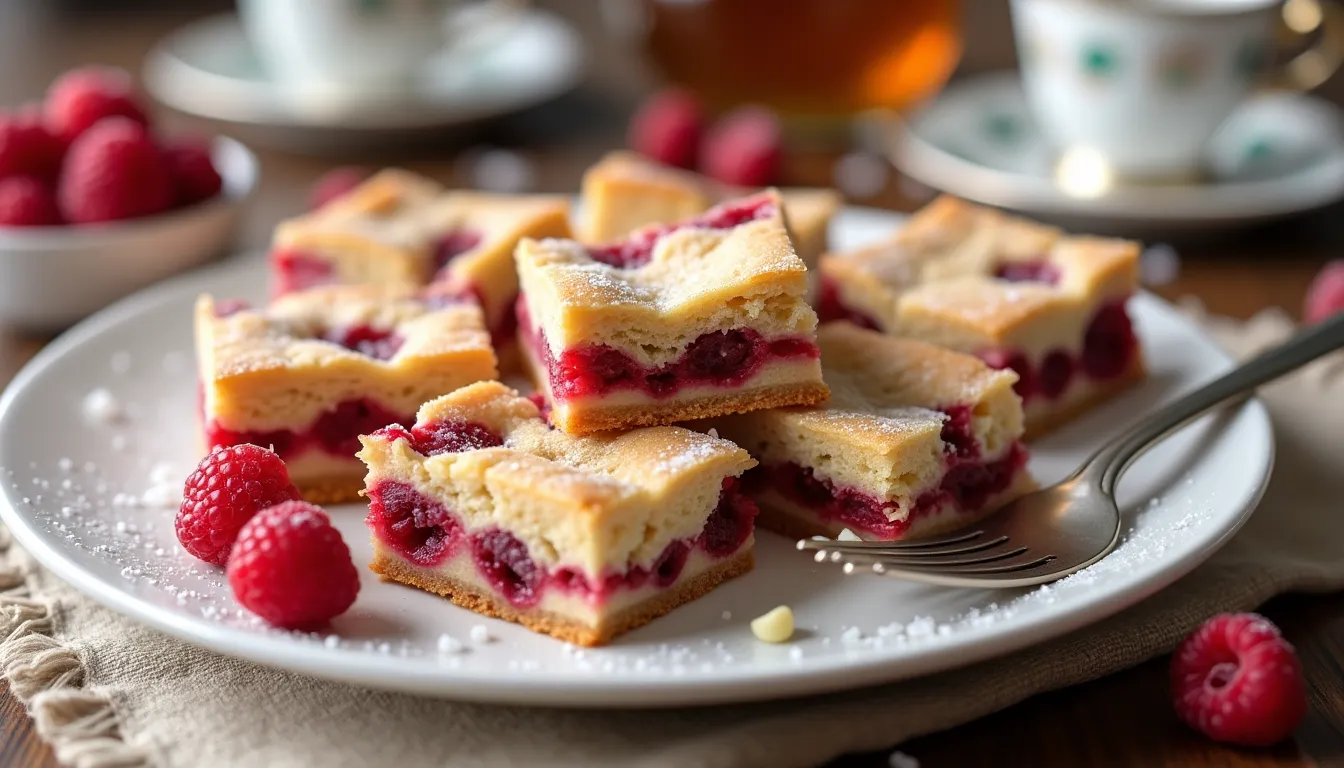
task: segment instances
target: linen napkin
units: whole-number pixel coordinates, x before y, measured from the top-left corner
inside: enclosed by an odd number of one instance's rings
[[[1251,609],[1282,591],[1326,591],[1344,588],[1344,526],[1338,523],[1344,491],[1344,357],[1336,354],[1262,390],[1276,425],[1279,460],[1259,512],[1225,548],[1182,581],[1111,619],[1014,655],[921,679],[839,695],[748,705],[647,712],[580,711],[464,704],[382,692],[277,671],[218,655],[172,639],[96,605],[36,566],[4,536],[0,548],[0,664],[15,693],[29,705],[40,735],[53,745],[60,761],[82,768],[134,766],[476,766],[499,765],[598,766],[812,766],[847,752],[890,748],[911,737],[956,726],[1040,693],[1104,676],[1166,652],[1203,619],[1216,612]],[[1282,313],[1266,312],[1246,324],[1210,318],[1190,309],[1229,349],[1244,357],[1291,334],[1294,324]]]

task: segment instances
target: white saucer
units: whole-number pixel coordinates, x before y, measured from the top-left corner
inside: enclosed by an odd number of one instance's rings
[[[300,100],[284,92],[262,67],[235,14],[207,18],[185,26],[161,41],[147,56],[142,77],[149,92],[165,104],[184,113],[230,124],[250,141],[304,152],[323,152],[386,141],[393,136],[437,132],[508,114],[549,100],[572,88],[580,79],[583,58],[580,38],[570,25],[552,13],[531,9],[489,31],[489,44],[449,46],[427,61],[409,92],[373,103],[355,99]]]
[[[932,103],[900,123],[891,143],[895,163],[908,176],[933,188],[969,199],[1057,222],[1080,230],[1140,235],[1225,228],[1279,218],[1317,208],[1344,197],[1344,115],[1332,105],[1317,98],[1291,93],[1265,93],[1252,97],[1233,114],[1206,148],[1206,179],[1159,185],[1140,185],[1119,180],[1106,191],[1086,190],[1071,194],[1054,178],[1055,155],[1034,124],[1016,72],[977,76],[954,83]]]
[[[1119,484],[1124,526],[1118,550],[1090,568],[1045,588],[1002,591],[950,589],[869,577],[847,577],[835,566],[818,564],[780,535],[759,533],[756,570],[600,649],[580,651],[508,623],[479,616],[424,592],[381,581],[365,570],[358,602],[325,633],[310,635],[270,630],[235,604],[219,570],[194,561],[173,539],[174,501],[155,497],[181,483],[196,461],[196,391],[189,316],[198,291],[264,300],[264,262],[258,258],[189,275],[138,295],[87,321],[42,351],[0,399],[0,516],[22,546],[57,575],[105,605],[174,636],[231,655],[320,677],[458,699],[568,707],[697,705],[813,694],[885,682],[973,663],[1058,636],[1119,611],[1179,579],[1222,546],[1251,514],[1268,479],[1274,452],[1269,420],[1258,400],[1201,421],[1141,457]],[[1033,445],[1032,471],[1045,483],[1060,479],[1134,418],[1231,367],[1229,358],[1171,306],[1142,294],[1132,304],[1152,373],[1149,381]],[[846,249],[887,236],[900,220],[891,213],[847,208],[834,223],[835,244]],[[754,640],[747,622],[781,603],[793,606],[801,632],[787,645],[770,645]],[[364,506],[350,505],[330,509],[358,564],[370,558]],[[82,414],[82,399],[102,387],[122,406],[126,417],[109,424]],[[465,654],[441,654],[437,643],[445,632],[469,645]],[[488,626],[491,642],[469,640],[475,625]]]

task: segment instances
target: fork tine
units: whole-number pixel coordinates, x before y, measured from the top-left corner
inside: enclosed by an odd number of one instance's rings
[[[860,550],[914,550],[929,549],[971,541],[983,535],[982,529],[974,531],[935,538],[906,541],[841,541],[830,539],[801,539],[795,544],[798,550],[803,551],[824,549],[829,550],[842,546]]]
[[[857,567],[878,565],[892,568],[917,567],[945,569],[994,563],[1017,557],[1028,552],[1028,548],[1023,546],[1015,549],[985,553],[977,553],[973,556],[955,559],[935,559],[923,558],[917,559],[904,556],[851,554],[839,557],[834,554],[831,557],[832,562],[840,562]]]
[[[963,545],[950,544],[942,548],[934,549],[925,548],[921,549],[889,547],[857,546],[850,546],[851,542],[841,542],[828,546],[815,548],[817,562],[824,562],[827,558],[835,560],[837,554],[854,555],[863,555],[875,557],[885,556],[929,559],[946,557],[952,555],[963,555],[992,549],[1008,541],[1007,535],[1001,535],[995,538],[979,541],[969,542]],[[869,544],[878,542],[858,542],[862,544]]]
[[[1044,566],[1058,558],[1053,555],[1036,555],[1021,559],[1016,562],[1011,562],[963,567],[911,566],[874,563],[867,569],[877,574],[898,576],[904,573],[950,576],[977,577],[989,577],[1000,574],[1014,574]],[[858,567],[851,568],[846,564],[845,573],[864,570]]]

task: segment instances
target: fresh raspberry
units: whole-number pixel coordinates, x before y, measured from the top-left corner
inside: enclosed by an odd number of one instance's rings
[[[315,210],[350,192],[364,182],[370,174],[367,169],[355,166],[345,166],[336,168],[324,174],[314,183],[309,196],[309,210]]]
[[[0,116],[0,178],[15,175],[30,175],[45,181],[54,182],[59,172],[66,145],[43,125],[40,112],[34,106],[15,113]]]
[[[703,128],[703,119],[699,104],[693,96],[682,90],[667,90],[654,95],[644,102],[631,119],[628,137],[630,147],[641,154],[668,165],[690,168],[694,165]]]
[[[261,509],[299,498],[299,492],[290,480],[284,463],[273,451],[250,444],[243,444],[217,449],[204,458],[185,483],[183,498],[175,523],[177,538],[188,552],[206,562],[216,565],[224,565],[242,526]]]
[[[725,184],[755,187],[768,185],[773,182],[778,172],[783,153],[782,129],[778,117],[763,107],[747,106],[733,111],[716,123],[707,135],[701,156],[702,171]]]
[[[125,118],[113,117],[100,122],[82,134],[71,146],[62,170],[58,194],[61,209],[68,222],[89,223],[133,218],[162,212],[172,206],[174,191],[167,164],[161,152],[142,126]]]
[[[305,629],[317,627],[346,611],[355,601],[360,587],[358,574],[348,547],[322,508],[302,501],[288,501],[261,511],[243,526],[227,565],[228,582],[238,602],[271,624],[282,628]]]
[[[130,75],[122,69],[92,66],[68,71],[54,81],[48,90],[44,111],[45,120],[51,131],[67,143],[71,142],[104,117],[122,116],[142,125],[148,125],[147,116],[134,91]]]
[[[214,197],[222,188],[222,179],[214,165],[208,142],[193,137],[163,142],[161,149],[172,182],[174,193],[174,204],[179,207],[193,204]]]
[[[49,186],[42,181],[30,176],[11,176],[0,180],[0,226],[17,227],[54,226],[62,223],[54,194]]]
[[[1255,613],[1215,615],[1188,637],[1174,653],[1170,675],[1175,711],[1186,723],[1215,740],[1250,746],[1267,746],[1288,737],[1306,713],[1307,705],[1304,681],[1295,651],[1271,622]]]
[[[1323,321],[1336,313],[1344,310],[1344,259],[1329,262],[1314,279],[1306,296],[1303,313],[1303,319],[1306,324],[1313,324]]]

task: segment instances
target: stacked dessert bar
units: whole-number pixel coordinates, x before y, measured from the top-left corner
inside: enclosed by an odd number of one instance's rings
[[[272,302],[261,309],[203,296],[196,315],[203,434],[209,447],[247,442],[274,446],[306,499],[331,502],[367,497],[374,572],[478,611],[583,645],[603,644],[751,569],[755,524],[791,536],[854,534],[875,541],[924,536],[965,525],[1032,489],[1024,441],[1143,375],[1142,357],[1124,306],[1135,287],[1137,248],[1130,242],[1076,237],[947,198],[933,203],[887,241],[852,253],[823,254],[836,195],[826,190],[737,190],[624,153],[614,153],[586,173],[576,240],[564,198],[455,192],[403,171],[385,171],[323,209],[280,225],[271,256]],[[517,357],[536,389],[529,394],[497,381]]]

